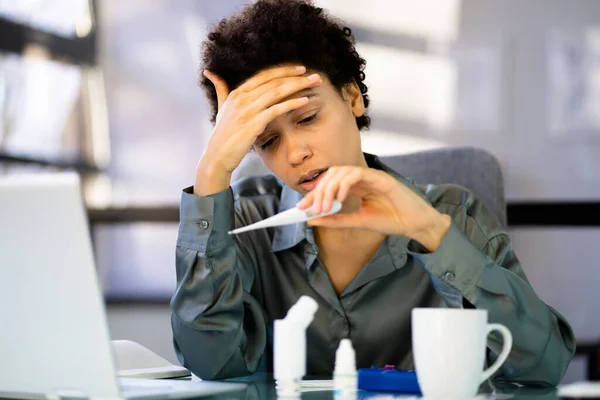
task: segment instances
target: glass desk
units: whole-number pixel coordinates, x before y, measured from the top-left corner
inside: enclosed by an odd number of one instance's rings
[[[515,385],[494,382],[495,390],[485,383],[481,386],[479,395],[474,400],[480,400],[495,399],[502,400],[506,399],[523,400],[558,400],[557,392],[557,388],[533,388],[519,387]],[[275,384],[271,375],[263,374],[258,374],[250,377],[231,379],[227,381],[232,382],[242,382],[248,385],[246,389],[240,391],[225,393],[203,398],[207,399],[258,400],[273,400],[278,399],[275,388]],[[412,395],[388,392],[380,392],[358,391],[355,400],[365,399],[374,400],[384,400],[418,398]],[[319,391],[310,391],[302,392],[299,399],[306,400],[323,400],[334,399],[332,390],[323,390]]]

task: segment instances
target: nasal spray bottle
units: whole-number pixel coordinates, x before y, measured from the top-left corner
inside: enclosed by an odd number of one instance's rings
[[[301,296],[299,300],[289,310],[285,318],[274,321],[274,377],[276,381],[276,388],[278,397],[300,397],[301,381],[306,373],[306,330],[312,321],[317,310],[318,306],[315,300],[307,296]]]
[[[336,352],[334,371],[333,377],[334,383],[334,399],[355,399],[357,394],[358,387],[358,383],[355,356],[355,352],[350,339],[342,339]]]

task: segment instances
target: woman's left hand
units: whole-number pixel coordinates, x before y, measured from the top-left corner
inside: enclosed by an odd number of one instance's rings
[[[414,192],[396,179],[383,171],[369,168],[353,166],[338,166],[329,168],[316,187],[298,203],[298,208],[305,209],[312,205],[314,213],[330,211],[334,199],[344,202],[351,194],[361,200],[357,211],[347,213],[343,212],[309,221],[309,225],[334,228],[363,228],[389,235],[403,235],[418,241],[429,251],[435,251],[452,222],[450,216],[440,213]]]

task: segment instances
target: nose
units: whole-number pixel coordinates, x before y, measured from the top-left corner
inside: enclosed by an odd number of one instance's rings
[[[301,164],[312,156],[312,152],[309,146],[305,142],[302,137],[302,135],[296,134],[287,135],[286,145],[287,149],[287,157],[288,163],[292,166],[297,166]]]

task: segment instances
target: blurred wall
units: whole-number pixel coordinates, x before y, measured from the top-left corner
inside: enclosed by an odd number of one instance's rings
[[[511,81],[510,109],[508,129],[502,134],[506,153],[505,173],[508,199],[540,199],[551,200],[600,198],[600,181],[596,175],[600,168],[600,150],[599,131],[581,128],[566,132],[553,132],[549,123],[552,117],[551,99],[556,95],[549,86],[548,46],[552,45],[552,33],[576,34],[583,30],[600,27],[600,3],[592,0],[576,2],[533,0],[521,1],[465,0],[461,15],[461,36],[473,38],[498,32],[509,38]],[[515,228],[510,231],[516,251],[535,290],[544,301],[565,315],[575,331],[578,341],[597,341],[600,337],[600,297],[597,292],[600,282],[600,228]],[[565,381],[583,379],[584,363],[577,359],[571,366]]]

